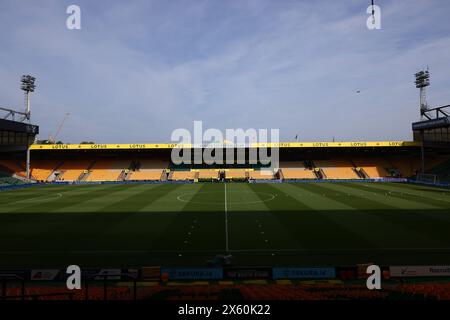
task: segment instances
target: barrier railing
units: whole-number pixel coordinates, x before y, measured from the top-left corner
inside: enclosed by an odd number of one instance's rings
[[[27,184],[23,184],[11,185],[0,186],[0,192],[2,191],[6,191],[20,189],[26,188],[38,185],[43,185],[46,183],[31,183]]]

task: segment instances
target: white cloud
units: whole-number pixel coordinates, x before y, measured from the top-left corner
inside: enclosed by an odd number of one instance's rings
[[[82,31],[65,30],[65,6],[57,1],[45,1],[37,6],[34,2],[4,2],[0,12],[0,40],[7,45],[0,53],[0,75],[2,104],[17,105],[21,100],[17,83],[22,73],[33,72],[38,76],[38,87],[33,102],[33,118],[40,124],[43,137],[53,130],[66,111],[72,113],[60,136],[67,141],[94,140],[98,142],[143,142],[168,141],[171,131],[178,127],[192,128],[192,120],[204,120],[208,127],[227,128],[280,128],[282,138],[288,139],[299,133],[302,140],[359,139],[407,139],[411,137],[410,123],[418,119],[418,93],[413,86],[413,72],[429,63],[432,71],[431,103],[447,104],[450,100],[448,71],[450,66],[450,28],[445,22],[450,4],[437,1],[399,1],[382,3],[382,30],[370,31],[365,27],[366,7],[359,1],[340,2],[254,1],[213,2],[209,1],[145,2],[80,2],[82,13]]]

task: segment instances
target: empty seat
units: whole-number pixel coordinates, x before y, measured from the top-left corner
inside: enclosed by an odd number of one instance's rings
[[[127,179],[128,180],[144,181],[145,180],[154,181],[161,180],[162,173],[162,169],[157,169],[153,170],[146,170],[134,171],[130,173]]]
[[[190,171],[173,171],[171,175],[171,180],[179,180],[177,181],[186,180],[194,180],[196,175],[196,172]]]
[[[199,170],[198,174],[199,172],[198,178],[201,179],[218,179],[219,177],[219,171],[211,170]]]
[[[70,181],[77,181],[82,173],[83,173],[92,165],[93,161],[91,160],[67,160],[69,161],[64,161],[64,163],[59,167],[57,171],[60,172],[60,173],[57,179],[59,180]]]
[[[285,179],[316,179],[316,177],[313,171],[312,170],[304,169],[282,168],[281,171],[284,178]]]
[[[257,170],[253,171],[249,171],[249,175],[250,179],[263,180],[272,180],[274,177],[274,175],[272,171],[266,170]]]
[[[246,177],[246,170],[244,169],[231,169],[227,171],[225,171],[225,177],[228,179],[245,179]]]
[[[33,160],[35,161],[31,161],[31,177],[36,180],[43,181],[47,181],[48,177],[51,175],[55,168],[59,165],[61,161],[55,160]]]
[[[85,181],[117,181],[122,171],[128,167],[130,163],[129,161],[119,161],[111,160],[107,159],[107,160],[102,159],[95,162],[95,164],[90,168],[90,172]]]
[[[348,161],[340,159],[335,159],[331,160],[315,160],[314,163],[316,167],[321,169],[325,175],[326,179],[358,179],[360,178],[353,169],[354,167],[352,163]]]
[[[352,160],[356,166],[362,168],[366,174],[369,178],[379,178],[388,177],[389,175],[385,168],[391,167],[391,165],[382,159],[372,158],[366,158],[358,159],[360,158]]]

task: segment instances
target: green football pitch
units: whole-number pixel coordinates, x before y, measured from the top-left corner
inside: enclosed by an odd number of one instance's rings
[[[172,266],[206,266],[217,254],[231,254],[234,265],[284,266],[307,266],[348,265],[358,263],[376,263],[381,265],[450,264],[450,190],[441,188],[397,183],[324,183],[228,183],[55,185],[35,186],[19,190],[0,192],[0,268],[62,267],[71,264],[89,267],[136,267],[157,265]]]

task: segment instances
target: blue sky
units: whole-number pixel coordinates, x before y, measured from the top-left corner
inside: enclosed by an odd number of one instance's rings
[[[92,140],[99,143],[121,143],[168,142],[172,131],[177,128],[192,128],[194,120],[204,120],[204,128],[279,128],[282,140],[292,140],[297,133],[301,141],[359,140],[412,139],[411,122],[418,120],[418,92],[413,83],[413,74],[421,68],[430,66],[432,84],[429,90],[429,102],[434,106],[450,104],[450,2],[446,0],[375,0],[381,8],[382,30],[368,30],[366,26],[368,0],[312,1],[265,0],[115,1],[63,1],[52,0],[28,1],[0,0],[0,105],[17,108],[23,105],[23,96],[18,89],[20,74],[31,73],[37,77],[37,90],[32,99],[32,118],[41,128],[41,139],[54,131],[66,112],[71,114],[58,138],[66,142],[77,143],[84,140]],[[72,4],[81,6],[81,30],[67,30],[66,25],[66,7]]]

